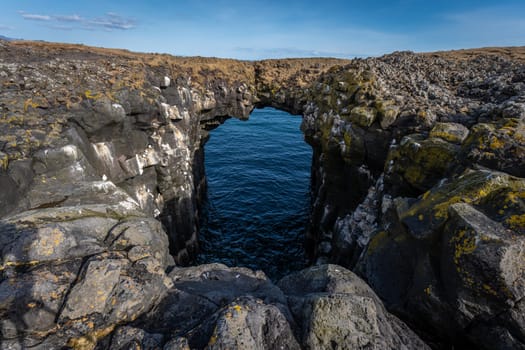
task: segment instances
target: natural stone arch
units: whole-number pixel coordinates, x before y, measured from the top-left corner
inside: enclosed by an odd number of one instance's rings
[[[521,316],[525,278],[519,262],[523,260],[523,223],[524,131],[523,48],[482,50],[427,54],[397,53],[383,57],[348,62],[323,60],[286,60],[247,62],[199,58],[191,59],[43,43],[20,42],[8,44],[1,42],[0,49],[8,64],[1,66],[3,75],[0,169],[0,187],[13,189],[0,192],[1,216],[9,215],[2,254],[5,283],[28,283],[27,291],[35,286],[33,274],[58,272],[68,254],[78,254],[79,269],[60,283],[64,289],[91,285],[87,274],[102,261],[114,271],[108,283],[123,293],[113,306],[97,299],[96,310],[112,310],[110,319],[85,311],[88,320],[60,318],[63,308],[42,309],[49,292],[35,300],[7,298],[6,313],[13,315],[46,312],[48,323],[34,322],[14,335],[25,334],[30,346],[42,340],[53,346],[71,338],[71,344],[91,344],[122,322],[133,320],[170,287],[165,271],[175,263],[168,253],[164,234],[153,217],[170,202],[179,214],[170,216],[172,224],[194,218],[197,189],[192,165],[198,152],[202,125],[228,115],[243,117],[258,103],[299,110],[304,116],[306,134],[319,149],[317,199],[313,217],[315,255],[352,266],[398,314],[447,346],[462,345],[523,347],[525,330]],[[194,225],[170,227],[169,215],[165,221],[181,262],[191,253],[197,231]],[[351,206],[345,205],[332,176],[345,178],[344,169],[350,169],[350,179],[365,178],[365,184],[350,186]],[[86,232],[73,227],[87,215],[111,227],[107,230]],[[57,305],[66,305],[67,293],[58,295]],[[340,159],[343,167],[330,167]],[[19,235],[10,237],[13,226]],[[139,288],[147,288],[146,299]],[[38,230],[25,230],[27,224]]]

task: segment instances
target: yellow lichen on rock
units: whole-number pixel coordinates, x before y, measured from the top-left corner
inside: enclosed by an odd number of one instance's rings
[[[110,334],[115,329],[115,325],[111,325],[111,326],[98,330],[89,333],[83,336],[76,338],[70,338],[67,343],[67,346],[76,350],[91,350],[95,349],[98,340]]]
[[[508,201],[517,200],[521,195],[521,188],[525,187],[525,181],[502,173],[492,173],[485,171],[472,171],[464,174],[451,183],[432,189],[429,193],[425,193],[419,200],[406,210],[401,213],[401,219],[405,219],[411,217],[417,217],[421,214],[431,213],[434,218],[440,221],[445,221],[448,217],[448,211],[450,206],[456,203],[478,204],[490,200],[491,196],[499,191],[509,191]]]
[[[525,228],[525,214],[520,214],[522,215],[513,215],[506,219],[505,222],[506,223],[513,229],[521,229]]]
[[[0,152],[0,170],[4,170],[3,171],[7,170],[7,169],[9,162],[9,158],[7,154]]]
[[[496,291],[489,285],[487,284],[483,284],[482,286],[483,290],[489,294],[494,295],[492,296],[496,296],[498,295]]]
[[[449,142],[453,143],[460,144],[468,137],[469,131],[466,127],[461,124],[455,123],[448,123],[438,122],[433,128],[430,132],[429,136],[434,138],[437,137]]]
[[[94,93],[90,90],[86,90],[84,93],[85,98],[93,100],[99,99],[103,97],[105,95],[101,93]]]
[[[60,229],[56,228],[47,228],[42,232],[40,232],[40,238],[32,243],[30,249],[34,250],[38,252],[44,256],[50,256],[55,253],[57,247],[64,242],[65,238],[64,234]]]
[[[525,191],[521,191],[513,192],[515,191],[511,191],[507,193],[506,198],[506,202],[509,202],[513,204],[517,204],[519,200],[525,200]]]
[[[461,196],[456,195],[446,199],[446,200],[441,203],[437,204],[433,209],[434,215],[435,217],[440,219],[444,219],[448,217],[448,210],[451,205],[457,203],[461,202],[465,202],[468,203],[468,198]]]
[[[39,107],[39,105],[38,103],[33,101],[33,99],[29,98],[31,99],[27,99],[24,103],[24,112],[27,112],[30,107],[34,109],[35,108]]]
[[[444,173],[455,164],[457,153],[459,150],[458,146],[454,145],[439,138],[426,138],[421,134],[413,134],[403,138],[398,147],[391,148],[388,157],[387,164],[392,164],[390,171],[402,177],[410,186],[420,190],[425,191],[429,189],[440,175]]]
[[[371,240],[368,246],[367,254],[372,254],[380,247],[385,243],[387,242],[388,234],[386,231],[381,231],[375,235]]]
[[[492,136],[490,139],[490,148],[495,149],[501,149],[505,146],[505,142],[501,140],[495,136]]]
[[[212,334],[208,342],[208,346],[212,346],[216,343],[218,339],[217,332],[217,326],[215,326]]]
[[[432,292],[432,285],[430,285],[424,289],[425,294],[428,296],[430,296]]]
[[[455,236],[451,238],[450,243],[454,245],[454,261],[458,268],[460,264],[460,260],[462,256],[468,254],[472,254],[475,250],[477,246],[477,240],[475,235],[470,232],[466,230],[460,230]]]

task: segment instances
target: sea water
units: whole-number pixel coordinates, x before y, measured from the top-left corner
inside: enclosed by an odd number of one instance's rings
[[[231,118],[212,132],[205,146],[205,166],[208,185],[207,199],[202,208],[200,239],[201,252],[198,258],[198,263],[220,262],[230,266],[242,266],[257,270],[262,270],[271,278],[275,280],[294,270],[299,270],[307,265],[303,246],[310,205],[310,171],[312,152],[310,146],[305,143],[300,128],[301,118],[273,108],[255,109],[247,122]]]

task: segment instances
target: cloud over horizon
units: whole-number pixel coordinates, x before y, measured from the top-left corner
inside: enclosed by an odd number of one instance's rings
[[[60,30],[71,30],[75,29],[94,30],[101,29],[109,31],[114,30],[129,30],[137,27],[137,22],[135,19],[123,16],[113,12],[109,12],[104,15],[105,16],[90,18],[83,17],[77,14],[67,15],[48,15],[44,14],[28,13],[24,11],[19,11],[19,13],[24,20],[27,20],[47,23],[47,27],[50,28]]]
[[[345,58],[361,57],[363,55],[352,53],[314,50],[294,48],[295,47],[266,48],[244,47],[237,47],[233,50],[244,56],[246,56],[250,59],[263,59],[269,57],[277,58],[296,57],[322,57]]]

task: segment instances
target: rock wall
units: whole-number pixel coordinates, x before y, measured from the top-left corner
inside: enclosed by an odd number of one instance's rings
[[[525,343],[525,325],[522,315],[525,190],[525,56],[522,48],[425,54],[397,53],[380,58],[348,61],[327,59],[273,60],[256,62],[150,55],[72,45],[20,42],[0,42],[0,207],[1,275],[0,282],[1,348],[128,348],[132,346],[172,349],[191,348],[271,348],[275,343],[291,348],[421,348],[426,346],[407,326],[385,310],[376,292],[390,310],[414,327],[433,347],[474,346],[489,348],[523,348]],[[209,131],[231,116],[246,119],[254,107],[271,106],[303,115],[302,131],[314,150],[312,170],[312,211],[306,249],[317,264],[336,263],[354,270],[374,289],[373,293],[358,277],[341,267],[327,265],[287,277],[275,286],[262,274],[212,265],[189,268],[173,267],[189,263],[198,251],[198,203],[206,189],[203,150]],[[342,327],[336,320],[349,320]]]
[[[203,180],[201,145],[204,131],[200,125],[210,125],[227,116],[247,118],[252,108],[253,98],[243,79],[249,82],[248,76],[240,76],[238,81],[231,82],[221,79],[220,74],[211,74],[207,81],[192,83],[191,67],[187,70],[159,57],[144,57],[132,54],[125,55],[97,54],[85,48],[69,49],[63,48],[63,52],[54,52],[54,47],[41,48],[29,45],[5,46],[3,50],[2,81],[5,90],[2,97],[3,167],[2,186],[13,190],[2,193],[2,215],[36,208],[60,206],[74,201],[69,184],[77,187],[95,181],[111,182],[128,194],[146,215],[160,218],[169,233],[172,252],[178,262],[187,263],[197,249],[196,199]],[[242,63],[232,63],[243,69],[249,69]],[[204,62],[200,69],[208,69]]]

